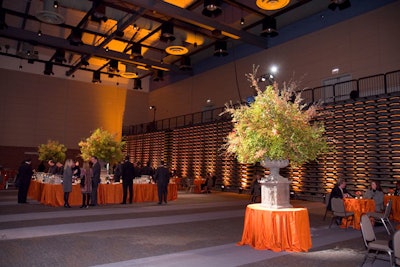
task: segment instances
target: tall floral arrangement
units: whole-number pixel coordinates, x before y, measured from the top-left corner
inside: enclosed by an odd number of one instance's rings
[[[325,130],[322,123],[312,122],[317,114],[317,105],[313,105],[307,106],[301,103],[302,101],[300,93],[295,93],[296,85],[295,81],[284,85],[280,90],[277,85],[267,86],[264,91],[260,89],[256,78],[257,67],[251,73],[246,76],[257,93],[254,100],[251,104],[243,104],[238,107],[227,106],[225,112],[231,114],[233,124],[233,130],[227,135],[225,147],[228,154],[234,154],[240,163],[254,163],[259,162],[265,159],[276,160],[289,159],[291,165],[300,165],[309,161],[316,160],[319,155],[325,152],[329,149],[327,141],[324,135]]]
[[[99,159],[108,163],[114,163],[123,160],[123,155],[122,151],[125,145],[125,141],[116,141],[114,135],[107,131],[100,128],[98,128],[84,141],[79,142],[79,145],[81,153],[81,157],[85,160],[89,160],[91,156],[95,156]]]
[[[48,140],[46,144],[42,144],[38,146],[38,151],[39,157],[38,155],[39,160],[45,161],[52,160],[56,162],[64,162],[66,155],[67,147],[66,149],[65,145],[61,144],[57,141],[52,140]]]

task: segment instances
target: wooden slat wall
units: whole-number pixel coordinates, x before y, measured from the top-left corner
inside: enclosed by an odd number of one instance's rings
[[[394,187],[395,181],[400,180],[400,94],[392,94],[345,101],[325,106],[318,119],[325,123],[326,133],[334,150],[313,163],[309,163],[297,168],[286,168],[280,171],[282,175],[292,180],[291,189],[297,197],[308,199],[322,199],[325,193],[331,190],[338,178],[346,178],[348,185],[348,189],[352,192],[368,188],[371,179],[379,180],[386,191]],[[217,175],[217,186],[224,185],[232,190],[238,190],[238,188],[248,189],[255,172],[264,169],[259,166],[240,164],[232,157],[224,155],[221,149],[225,138],[232,127],[230,122],[219,121],[214,123],[176,129],[170,132],[161,132],[144,134],[128,137],[128,149],[131,156],[142,161],[151,160],[156,161],[162,158],[170,163],[170,167],[176,170],[177,174],[183,177],[204,177],[208,171]]]

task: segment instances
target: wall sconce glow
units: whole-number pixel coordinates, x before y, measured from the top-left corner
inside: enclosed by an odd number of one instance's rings
[[[332,71],[333,76],[334,74],[338,74],[339,72],[339,68],[333,68]]]

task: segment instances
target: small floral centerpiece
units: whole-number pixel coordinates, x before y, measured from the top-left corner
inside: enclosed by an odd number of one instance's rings
[[[84,141],[79,142],[79,145],[81,153],[81,157],[85,160],[89,160],[91,156],[95,156],[99,158],[98,159],[110,164],[123,160],[123,155],[122,150],[125,145],[125,141],[116,141],[114,135],[105,130],[98,128],[93,132],[91,136]]]
[[[256,77],[257,68],[254,68],[253,73],[246,76],[257,93],[252,103],[248,104],[242,104],[237,108],[231,105],[226,107],[225,113],[230,113],[232,117],[233,129],[227,137],[225,146],[227,153],[235,155],[240,163],[253,163],[260,162],[266,159],[275,160],[289,160],[291,165],[299,165],[316,159],[321,154],[328,151],[328,144],[324,134],[325,130],[322,123],[312,122],[317,114],[318,105],[309,105],[301,104],[302,101],[300,93],[296,93],[296,83],[292,82],[285,84],[280,90],[277,85],[267,86],[264,91],[260,89]]]
[[[394,195],[394,191],[395,193],[394,188],[393,190],[392,188],[388,190],[388,195],[391,196],[389,195]]]
[[[61,144],[57,141],[52,140],[48,140],[47,144],[43,144],[39,145],[38,150],[38,159],[42,161],[47,161],[52,160],[55,162],[63,162],[65,161],[67,148],[66,149],[65,145]]]
[[[355,192],[356,198],[362,198],[363,193],[361,191],[357,191]]]

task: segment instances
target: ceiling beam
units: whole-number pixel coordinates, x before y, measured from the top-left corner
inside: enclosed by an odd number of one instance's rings
[[[212,28],[211,30],[217,29],[235,36],[239,37],[241,41],[262,48],[267,49],[267,42],[266,38],[258,36],[243,30],[239,30],[228,26],[218,22],[213,19],[207,17],[188,10],[177,7],[166,2],[161,1],[125,0],[124,1],[146,9],[152,10],[178,20],[193,24],[205,29],[210,30],[210,26]]]
[[[123,62],[131,64],[135,64],[136,62],[150,66],[156,66],[162,68],[167,68],[171,71],[180,72],[177,66],[162,63],[155,61],[142,58],[143,59],[136,59],[134,60],[130,59],[130,55],[111,50],[107,51],[101,47],[96,47],[88,45],[82,44],[84,45],[75,46],[70,44],[69,41],[63,38],[55,37],[47,35],[38,36],[36,32],[33,32],[9,26],[7,28],[0,30],[0,36],[6,38],[17,40],[30,43],[36,46],[37,45],[53,48],[55,49],[59,48],[79,54],[86,54],[91,55],[109,60],[110,59],[114,59]]]

